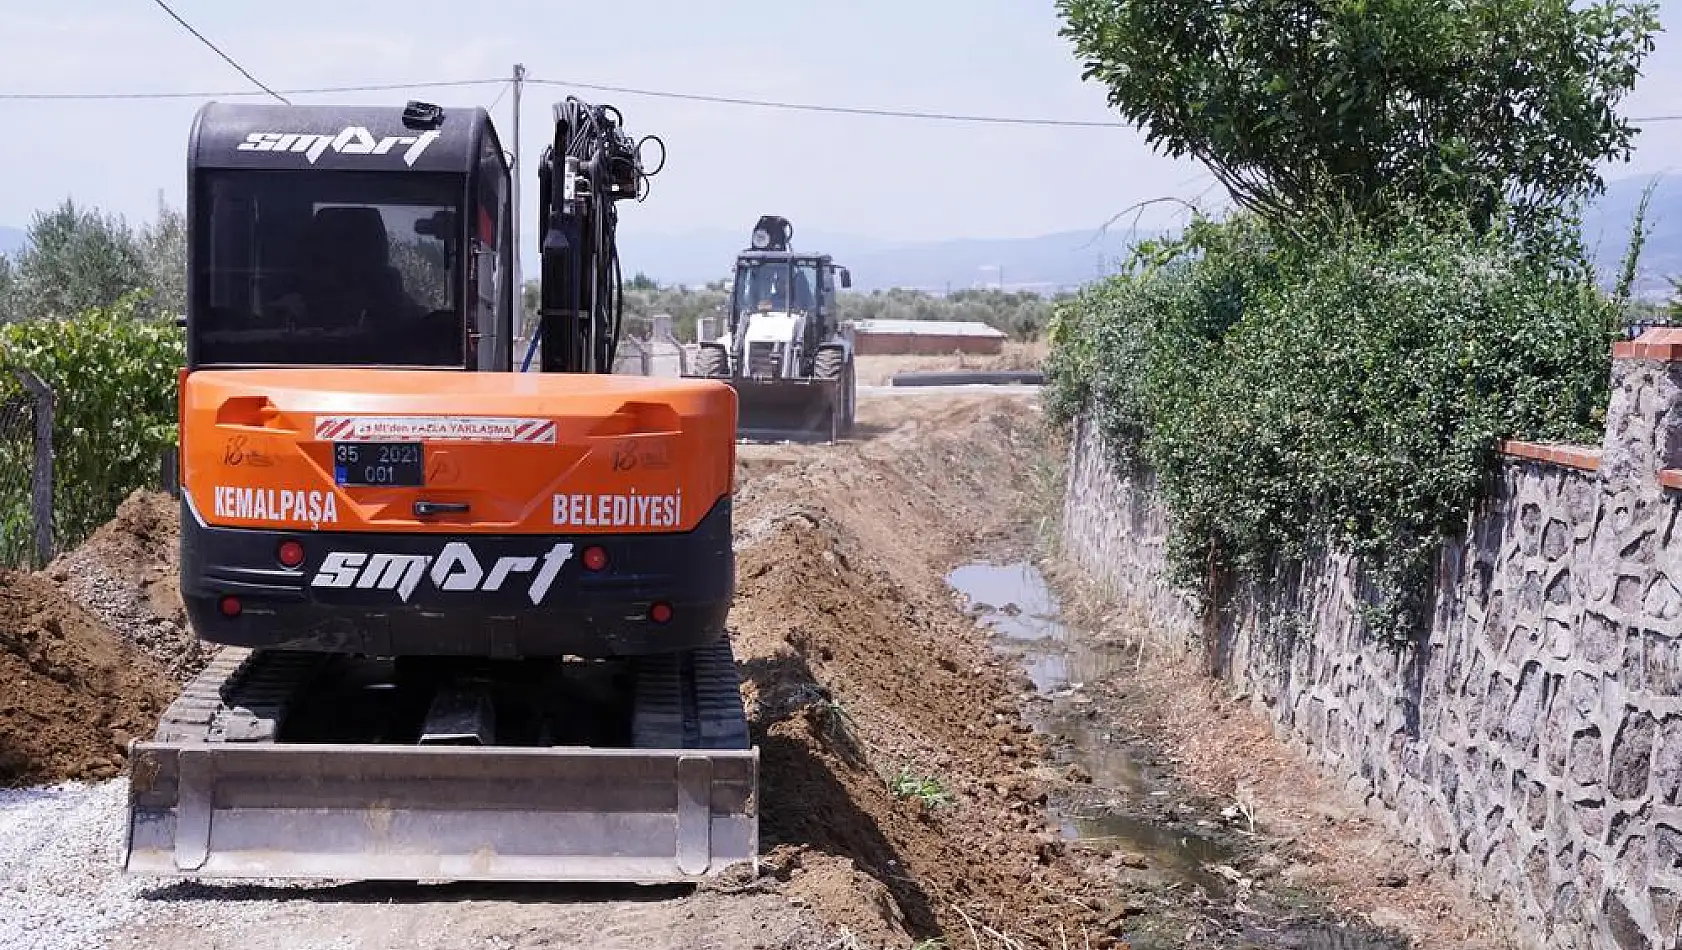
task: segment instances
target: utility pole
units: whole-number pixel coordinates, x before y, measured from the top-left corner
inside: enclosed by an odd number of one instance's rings
[[[511,163],[511,227],[514,245],[512,272],[515,308],[519,311],[517,325],[520,329],[517,339],[522,342],[530,335],[532,328],[527,325],[524,307],[525,298],[521,262],[525,248],[521,228],[521,181],[522,177],[521,148],[521,102],[522,88],[526,73],[524,64],[514,64],[512,71],[512,145],[513,159]],[[516,361],[520,358],[517,353],[513,355]]]

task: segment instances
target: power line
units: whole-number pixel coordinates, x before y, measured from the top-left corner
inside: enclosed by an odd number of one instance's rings
[[[566,87],[648,97],[787,110],[926,120],[1059,127],[1104,128],[1132,128],[1130,123],[929,112],[788,102],[698,94],[549,79],[529,79],[533,84],[549,86]],[[1682,114],[1629,118],[1631,123],[1682,121]]]
[[[195,91],[116,93],[0,93],[0,101],[78,101],[208,99],[259,96],[271,93],[238,90],[234,91]],[[280,90],[285,95],[307,95],[355,92],[392,91],[427,88],[454,87],[508,83],[507,78],[485,78],[454,80],[346,85]]]
[[[582,89],[648,97],[787,110],[897,118],[995,124],[1065,127],[1110,128],[1130,128],[1127,123],[926,112],[773,101],[643,89],[602,84],[557,80],[529,79],[532,84]]]
[[[524,81],[543,86],[570,88],[654,98],[794,111],[936,121],[1049,127],[1131,129],[1130,123],[1099,121],[919,111],[792,102],[711,95],[563,80],[530,78]],[[231,91],[164,91],[113,93],[0,93],[0,101],[79,101],[201,99],[246,97],[264,94],[247,90]],[[311,95],[487,85],[510,83],[505,77],[412,82],[372,83],[290,89],[277,92],[257,80],[223,54],[226,60],[269,95],[287,102],[283,95]],[[1682,114],[1630,117],[1628,121],[1634,124],[1682,121]],[[162,7],[165,0],[154,0]]]
[[[181,17],[163,0],[153,1],[180,25],[252,83],[283,103],[290,105],[290,101],[259,80],[236,61],[224,52]]]
[[[622,87],[604,84],[552,80],[526,79],[530,83],[554,87],[565,87],[648,97],[776,109],[897,118],[999,124],[1103,128],[1127,128],[1125,123],[923,112],[760,100]],[[201,99],[245,97],[263,94],[247,90],[231,91],[158,91],[115,93],[0,93],[0,101],[83,101]],[[282,90],[285,95],[306,95],[501,84],[509,83],[509,79],[499,77],[425,82],[346,85]],[[277,97],[281,95],[265,87],[265,91]]]

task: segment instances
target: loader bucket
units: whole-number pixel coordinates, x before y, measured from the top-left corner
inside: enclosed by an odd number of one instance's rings
[[[125,870],[139,875],[338,880],[670,883],[703,879],[734,863],[757,861],[757,749],[718,751],[552,748],[137,742],[133,747]]]
[[[835,442],[840,434],[837,425],[839,381],[832,379],[768,379],[739,378],[730,380],[738,395],[738,417],[737,434],[739,439],[756,441]]]

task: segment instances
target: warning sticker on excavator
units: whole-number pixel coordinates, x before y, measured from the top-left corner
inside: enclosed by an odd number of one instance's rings
[[[315,423],[315,439],[325,441],[442,440],[529,443],[556,443],[557,425],[551,419],[506,417],[408,416],[317,416]]]

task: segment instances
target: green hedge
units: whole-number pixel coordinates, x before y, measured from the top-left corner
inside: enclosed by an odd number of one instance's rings
[[[89,311],[74,319],[17,322],[0,327],[0,366],[29,368],[53,389],[55,398],[54,452],[55,534],[59,548],[77,544],[114,514],[121,501],[134,489],[157,484],[161,451],[175,442],[177,373],[184,360],[184,334],[173,322],[139,318],[140,296],[135,295],[110,308]],[[14,525],[28,526],[29,447],[13,439],[0,448],[7,457],[0,460],[0,523],[5,524],[7,547],[13,549]],[[19,550],[0,550],[0,557],[19,563]]]
[[[1195,223],[1180,242],[1145,247],[1129,272],[1097,286],[1059,308],[1053,329],[1051,413],[1060,422],[1087,412],[1125,463],[1153,468],[1171,516],[1170,558],[1179,583],[1203,591],[1213,568],[1233,568],[1256,579],[1314,552],[1327,541],[1358,555],[1377,591],[1372,619],[1399,634],[1420,618],[1437,548],[1444,534],[1458,530],[1485,487],[1499,437],[1600,441],[1617,311],[1579,269],[1525,253],[1509,235],[1404,223],[1380,236],[1348,226],[1311,242],[1277,237],[1252,220]]]

